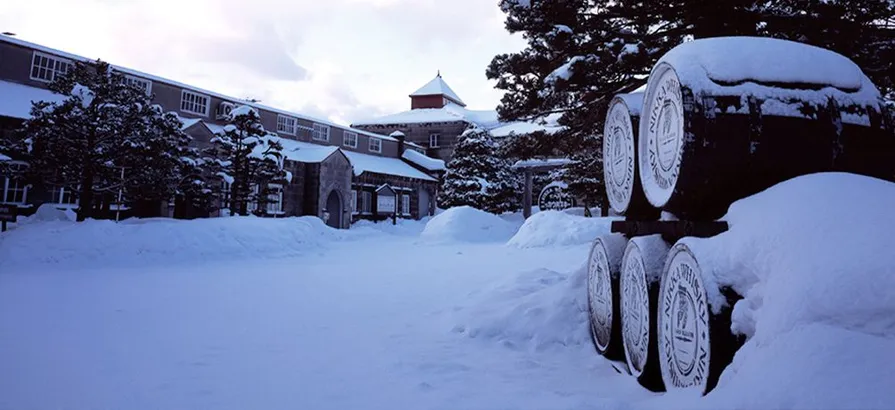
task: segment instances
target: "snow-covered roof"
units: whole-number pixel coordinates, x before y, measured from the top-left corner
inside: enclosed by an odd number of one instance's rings
[[[353,166],[355,175],[360,175],[365,172],[371,172],[383,174],[401,176],[429,181],[437,181],[434,178],[414,168],[400,159],[376,156],[347,151],[343,151]]]
[[[462,106],[466,105],[460,98],[443,80],[439,73],[435,78],[411,94],[410,97],[417,96],[442,95]]]
[[[114,70],[153,81],[163,83],[219,98],[227,101],[250,106],[260,109],[321,124],[344,129],[364,135],[391,141],[395,141],[395,138],[358,129],[354,129],[349,126],[337,124],[331,121],[280,109],[253,102],[248,102],[242,99],[229,96],[183,83],[117,65],[111,65]],[[15,38],[10,36],[0,35],[0,41],[22,46],[76,61],[85,62],[94,61],[88,58]]]
[[[281,138],[280,142],[283,146],[284,157],[288,160],[306,163],[319,163],[323,161],[334,153],[340,149],[336,146],[319,145],[298,141]]]
[[[395,138],[403,137],[407,136],[404,133],[399,130],[397,130],[388,135]]]
[[[1,153],[0,154],[0,161],[11,161],[11,157],[9,157]]]
[[[363,121],[358,121],[352,124],[353,126],[372,125],[394,125],[411,124],[457,122],[465,122],[475,124],[484,129],[491,129],[500,125],[497,112],[492,110],[470,110],[456,104],[450,103],[441,108],[420,109],[411,110]]]
[[[31,118],[30,112],[33,101],[42,101],[59,102],[63,101],[65,97],[61,94],[57,94],[49,90],[5,81],[0,81],[0,116],[24,119]]]
[[[542,131],[548,134],[553,134],[565,128],[557,124],[560,114],[555,114],[541,120],[526,121],[522,121],[507,123],[491,130],[490,133],[493,137],[505,137],[513,135],[521,135],[528,134],[533,132]]]
[[[442,160],[430,157],[413,150],[405,150],[402,156],[402,158],[415,164],[427,170],[435,172],[445,170],[445,162]]]
[[[186,118],[180,117],[178,116],[179,119],[183,125],[182,124],[181,130],[185,130],[202,121],[201,120],[200,118]]]
[[[511,168],[516,169],[545,168],[558,167],[574,163],[576,161],[566,158],[550,158],[546,159],[533,159],[517,161]]]

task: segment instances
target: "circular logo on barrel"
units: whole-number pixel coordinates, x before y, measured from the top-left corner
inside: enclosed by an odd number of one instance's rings
[[[562,210],[570,208],[574,206],[574,198],[568,193],[566,184],[559,182],[553,182],[545,187],[541,192],[538,198],[538,205],[540,210]]]
[[[647,360],[647,356],[649,336],[649,320],[648,291],[645,279],[644,269],[639,252],[628,252],[625,257],[623,269],[624,273],[622,285],[622,323],[625,351],[632,374],[638,375],[642,372]]]
[[[594,334],[600,349],[605,350],[608,346],[611,337],[612,311],[612,300],[609,268],[607,255],[601,243],[597,241],[592,249],[588,272],[588,297],[594,330]]]
[[[645,159],[648,163],[648,176],[657,187],[663,190],[669,190],[673,188],[678,176],[682,151],[684,131],[683,126],[683,104],[680,83],[674,71],[669,69],[662,73],[655,85],[655,91],[651,94],[648,122],[645,139]]]
[[[633,127],[629,112],[624,103],[615,101],[610,109],[604,130],[604,176],[607,183],[607,189],[611,205],[617,212],[624,212],[628,205],[633,191],[635,159],[634,148]]]
[[[676,247],[661,288],[659,338],[663,377],[668,385],[679,387],[703,386],[707,382],[709,359],[709,320],[708,306],[698,266],[691,253],[684,247]]]

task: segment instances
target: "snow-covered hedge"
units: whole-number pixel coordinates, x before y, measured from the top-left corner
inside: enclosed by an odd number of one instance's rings
[[[229,217],[191,220],[155,219],[135,219],[120,222],[89,220],[82,223],[56,221],[25,223],[0,236],[0,270],[40,266],[63,264],[68,268],[92,268],[134,266],[190,262],[212,262],[251,258],[258,259],[296,256],[317,250],[327,242],[338,238],[344,234],[325,225],[319,218],[311,217],[276,219],[249,217]]]
[[[432,218],[427,224],[421,235],[421,239],[426,242],[433,243],[468,242],[503,242],[509,239],[516,231],[519,226],[509,222],[496,215],[467,206],[461,206],[448,209]]]
[[[563,246],[584,244],[592,242],[597,236],[609,232],[611,222],[614,218],[583,217],[560,211],[541,211],[528,218],[516,234],[508,241],[507,245],[522,248],[553,246]]]

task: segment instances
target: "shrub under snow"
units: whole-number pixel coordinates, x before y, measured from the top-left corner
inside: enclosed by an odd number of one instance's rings
[[[465,242],[503,242],[513,236],[518,226],[495,215],[467,206],[461,206],[448,209],[432,218],[427,224],[421,235],[421,239],[427,242],[434,243]]]
[[[592,242],[598,236],[609,232],[611,222],[615,218],[598,218],[594,217],[588,218],[563,212],[550,210],[537,213],[528,218],[516,234],[509,240],[508,245],[523,248],[551,246],[563,246],[584,244]]]

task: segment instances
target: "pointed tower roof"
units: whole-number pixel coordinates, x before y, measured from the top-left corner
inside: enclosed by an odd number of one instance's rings
[[[465,107],[466,105],[460,98],[445,82],[442,78],[439,71],[435,78],[411,94],[409,97],[437,95],[442,95],[449,100],[461,106]]]

